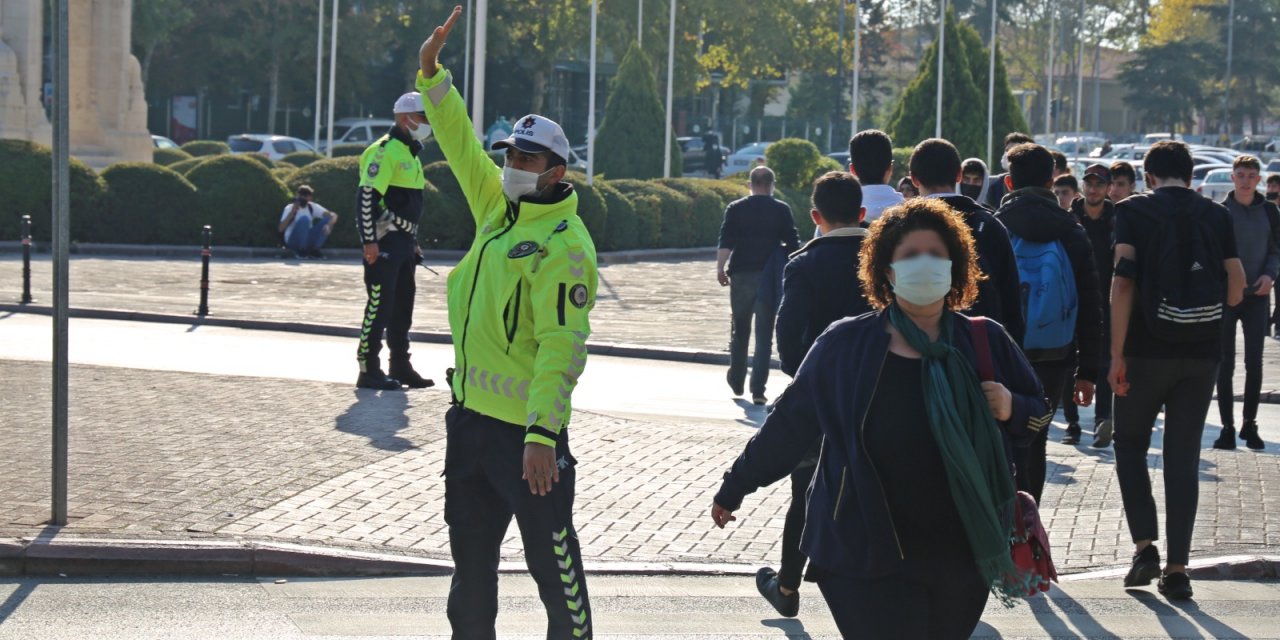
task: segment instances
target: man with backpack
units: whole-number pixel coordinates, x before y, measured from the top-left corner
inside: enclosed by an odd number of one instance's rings
[[[1009,191],[995,217],[1009,229],[1021,284],[1021,303],[1027,330],[1021,344],[1049,397],[1050,413],[1041,424],[1031,424],[1041,429],[1027,451],[1014,452],[1018,486],[1040,502],[1045,481],[1048,426],[1068,375],[1075,379],[1075,404],[1087,407],[1092,401],[1100,354],[1101,311],[1097,272],[1088,235],[1069,213],[1061,209],[1051,189],[1055,162],[1044,146],[1026,143],[1013,147],[1008,153],[1009,173],[1004,180]]]
[[[1262,450],[1265,446],[1258,433],[1257,417],[1262,383],[1263,351],[1268,321],[1270,294],[1280,268],[1280,251],[1277,247],[1276,234],[1280,229],[1280,210],[1256,191],[1261,178],[1261,163],[1256,157],[1245,155],[1237,158],[1233,165],[1232,180],[1235,188],[1222,202],[1231,217],[1237,249],[1249,285],[1241,305],[1224,311],[1222,342],[1223,361],[1218,373],[1217,390],[1222,430],[1213,448],[1230,450],[1236,448],[1233,406],[1233,382],[1236,354],[1236,322],[1243,328],[1245,347],[1245,380],[1243,420],[1238,436],[1252,450]]]
[[[1145,586],[1159,576],[1159,591],[1172,599],[1189,599],[1193,592],[1186,571],[1198,501],[1201,439],[1220,360],[1224,304],[1235,307],[1242,301],[1246,284],[1244,270],[1236,248],[1231,216],[1223,206],[1202,197],[1189,188],[1193,165],[1189,149],[1181,142],[1163,141],[1153,145],[1144,158],[1145,177],[1153,192],[1131,196],[1116,205],[1115,268],[1112,287],[1111,364],[1108,379],[1116,396],[1114,405],[1116,470],[1135,553],[1124,587]],[[1163,406],[1163,463],[1168,561],[1162,576],[1159,553],[1152,542],[1158,538],[1158,518],[1147,466],[1152,431]]]

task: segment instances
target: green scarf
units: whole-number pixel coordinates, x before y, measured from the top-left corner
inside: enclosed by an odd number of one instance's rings
[[[1033,575],[1021,575],[1011,559],[1010,543],[1015,492],[1000,433],[973,366],[953,345],[955,315],[945,311],[941,318],[941,335],[935,343],[894,303],[888,310],[890,323],[904,336],[910,346],[923,355],[922,377],[930,429],[943,459],[951,495],[965,530],[980,573],[995,595],[1008,606],[1013,606],[1013,598],[1025,595]]]

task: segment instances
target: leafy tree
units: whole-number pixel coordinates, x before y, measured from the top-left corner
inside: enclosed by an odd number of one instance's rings
[[[659,100],[655,81],[648,58],[640,47],[633,43],[620,65],[606,109],[605,116],[596,136],[597,170],[612,179],[634,178],[647,179],[662,177],[665,121],[663,105]],[[682,174],[681,155],[678,144],[671,140],[671,175],[678,176]]]
[[[136,50],[140,53],[142,83],[146,86],[155,52],[160,46],[169,42],[175,33],[190,23],[194,15],[186,0],[135,0],[133,7],[132,36]]]
[[[953,11],[948,13],[946,27],[942,136],[952,142],[963,156],[980,156],[984,154],[986,133],[984,92],[979,91],[972,76],[965,46]],[[934,42],[927,49],[916,76],[901,96],[888,125],[889,132],[897,146],[912,146],[920,141],[934,136],[936,127],[937,69],[938,43]]]
[[[1196,110],[1205,104],[1204,80],[1209,70],[1201,47],[1190,41],[1171,41],[1164,44],[1145,46],[1138,50],[1134,59],[1125,65],[1119,78],[1130,90],[1125,99],[1126,103],[1146,116],[1149,122],[1173,132],[1184,130],[1181,125],[1190,125]]]
[[[1016,131],[1027,132],[1028,126],[1019,106],[1012,93],[998,44],[996,48],[995,98],[993,124],[993,157],[986,160],[991,165],[999,159],[1002,150],[999,141],[1005,134]],[[979,92],[986,97],[989,84],[990,50],[983,46],[978,31],[968,24],[961,24],[958,29],[972,77]],[[986,101],[984,99],[981,111],[985,129]]]

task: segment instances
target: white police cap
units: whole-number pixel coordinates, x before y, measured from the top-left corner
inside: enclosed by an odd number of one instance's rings
[[[491,145],[494,150],[514,147],[527,153],[535,153],[550,152],[567,162],[569,158],[569,143],[560,125],[550,119],[531,113],[517,121],[511,135],[507,138]]]

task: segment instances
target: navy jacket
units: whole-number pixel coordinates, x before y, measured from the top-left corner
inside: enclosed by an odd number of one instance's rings
[[[873,309],[865,298],[858,280],[859,254],[867,230],[860,228],[839,231],[812,240],[790,257],[783,274],[783,296],[776,323],[777,344],[782,371],[793,377],[812,344],[833,322],[869,312]]]
[[[878,475],[862,447],[863,424],[878,385],[894,383],[879,377],[890,343],[887,313],[878,312],[836,322],[818,339],[801,366],[793,383],[785,390],[758,433],[751,440],[725,477],[715,503],[731,511],[739,509],[745,496],[789,475],[820,434],[824,438],[818,469],[808,492],[808,509],[801,547],[816,567],[844,575],[869,578],[890,575],[902,569],[904,559]],[[1022,447],[1052,419],[1038,379],[1017,345],[997,322],[985,321],[997,381],[1008,387],[1013,395],[1012,419],[1002,424],[1007,443]],[[955,347],[976,363],[969,320],[948,311],[955,323]]]
[[[1017,343],[1021,344],[1025,331],[1020,291],[1021,285],[1017,264],[1008,230],[990,210],[964,195],[948,195],[940,199],[962,214],[974,237],[980,268],[989,277],[978,284],[979,296],[973,307],[967,311],[967,315],[988,317],[1002,324]]]

